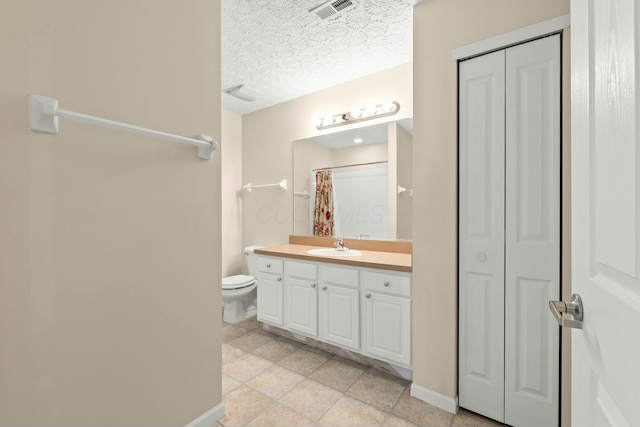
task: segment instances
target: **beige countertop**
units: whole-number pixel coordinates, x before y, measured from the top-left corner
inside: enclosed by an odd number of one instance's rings
[[[363,254],[354,256],[344,257],[321,256],[308,254],[308,250],[326,248],[326,246],[315,246],[296,244],[288,244],[284,245],[276,246],[260,249],[256,249],[255,253],[263,255],[276,256],[311,261],[331,263],[364,267],[408,272],[412,272],[412,255],[409,253],[399,253],[356,249]]]

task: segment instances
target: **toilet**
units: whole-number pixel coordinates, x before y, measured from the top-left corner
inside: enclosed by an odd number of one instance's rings
[[[223,321],[227,323],[238,323],[256,314],[257,262],[257,257],[253,250],[263,248],[263,246],[250,246],[244,249],[244,253],[248,268],[249,275],[240,274],[223,278],[222,283],[222,296],[224,307]]]

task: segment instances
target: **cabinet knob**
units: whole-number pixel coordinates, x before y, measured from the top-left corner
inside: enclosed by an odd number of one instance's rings
[[[486,253],[482,252],[478,252],[476,255],[476,260],[481,263],[486,261],[487,259],[487,257]]]
[[[311,288],[315,288],[316,286],[315,282],[314,284],[313,282],[311,285]]]
[[[322,286],[322,290],[326,290],[328,288],[326,286]]]
[[[369,293],[367,293],[366,296],[367,299],[371,298],[371,294]]]
[[[282,277],[278,277],[277,280],[279,282],[283,281],[282,280]]]
[[[385,281],[384,284],[385,287],[389,287],[390,285],[391,284],[387,281]]]
[[[267,268],[271,268],[271,264],[267,264],[266,266]]]

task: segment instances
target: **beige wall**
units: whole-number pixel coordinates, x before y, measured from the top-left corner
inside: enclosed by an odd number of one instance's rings
[[[569,0],[546,0],[535,2],[504,0],[427,0],[414,8],[414,235],[413,304],[413,344],[414,384],[453,399],[457,393],[457,280],[456,276],[457,160],[457,84],[456,63],[451,56],[451,50],[482,40],[568,13]]]
[[[292,142],[311,136],[349,129],[347,125],[328,131],[318,131],[312,124],[313,118],[331,113],[350,111],[353,107],[382,102],[387,99],[399,101],[401,108],[399,112],[392,120],[413,116],[412,99],[412,64],[408,63],[397,67],[321,91],[317,92],[243,116],[242,183],[265,184],[277,183],[282,179],[289,179],[289,189],[285,192],[274,190],[256,191],[250,194],[244,193],[242,197],[242,241],[245,246],[250,244],[271,245],[286,243],[289,235],[293,232],[291,181],[293,177]],[[360,127],[382,122],[384,119],[365,122],[351,126]]]
[[[221,167],[222,178],[221,201],[221,207],[222,227],[221,231],[222,251],[222,277],[248,272],[244,261],[241,235],[242,169],[242,116],[238,114],[223,109],[221,118],[222,122]]]
[[[389,191],[395,191],[397,207],[397,232],[396,237],[399,239],[412,239],[413,217],[413,200],[409,193],[397,194],[397,186],[399,185],[408,189],[413,189],[413,140],[411,135],[399,125],[395,125],[397,136],[397,179],[396,186]]]
[[[0,426],[177,426],[186,424],[221,403],[220,292],[215,284],[220,276],[220,153],[214,153],[212,161],[199,160],[193,147],[61,119],[58,136],[30,132],[27,117],[28,94],[39,93],[58,98],[63,108],[184,135],[208,134],[220,139],[220,6],[218,1],[160,2],[155,1],[5,0],[0,3],[0,283]]]

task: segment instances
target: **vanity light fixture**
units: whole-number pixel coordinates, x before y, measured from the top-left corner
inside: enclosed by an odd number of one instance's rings
[[[395,101],[386,101],[377,105],[369,105],[363,108],[355,108],[349,112],[331,115],[327,115],[319,118],[314,119],[314,124],[317,129],[321,130],[338,126],[351,124],[366,120],[375,119],[396,114],[400,109],[400,104]]]

